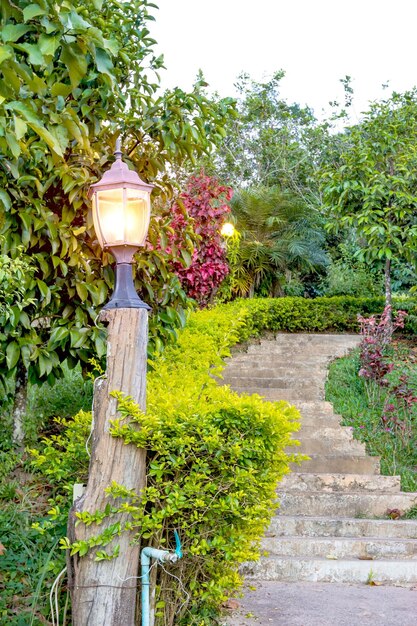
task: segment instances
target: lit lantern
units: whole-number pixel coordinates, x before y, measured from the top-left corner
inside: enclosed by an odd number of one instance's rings
[[[110,301],[104,308],[150,308],[138,296],[134,287],[132,271],[133,255],[145,242],[149,226],[151,205],[150,197],[153,186],[142,181],[136,172],[129,169],[126,163],[122,161],[122,153],[120,147],[120,139],[116,144],[115,161],[109,170],[105,173],[100,181],[92,185],[88,195],[92,197],[94,226],[99,243],[104,250],[109,250],[116,260],[116,283],[114,293]]]

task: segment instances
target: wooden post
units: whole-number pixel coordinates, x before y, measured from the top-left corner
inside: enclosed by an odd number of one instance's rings
[[[145,411],[148,313],[146,309],[107,309],[100,314],[101,321],[108,322],[107,367],[106,377],[96,381],[94,390],[92,447],[88,481],[84,495],[75,502],[69,517],[69,537],[71,541],[84,540],[100,533],[108,526],[124,518],[111,516],[98,526],[94,524],[88,527],[81,523],[76,526],[75,512],[87,511],[91,513],[104,509],[107,503],[115,501],[105,495],[105,489],[114,481],[128,488],[140,492],[146,484],[146,451],[125,443],[109,435],[110,421],[117,415],[117,401],[108,394],[113,391],[120,391],[132,397],[141,409]],[[73,626],[134,626],[140,554],[140,547],[137,543],[132,546],[133,532],[125,532],[105,549],[111,551],[116,543],[120,546],[119,556],[109,561],[95,561],[95,549],[90,550],[86,556],[80,557],[76,555],[69,560],[69,583],[72,599]]]

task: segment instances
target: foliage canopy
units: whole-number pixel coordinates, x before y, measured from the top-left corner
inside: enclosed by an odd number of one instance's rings
[[[151,321],[151,333],[175,334],[175,327],[184,323],[187,300],[176,275],[170,271],[169,261],[185,262],[175,248],[168,253],[158,248],[157,242],[169,232],[171,219],[163,203],[173,192],[168,166],[190,162],[221,139],[225,119],[231,108],[231,101],[208,101],[197,84],[191,94],[177,88],[158,96],[158,72],[163,66],[163,58],[155,56],[149,26],[155,6],[146,0],[134,0],[128,3],[111,0],[65,0],[59,4],[46,0],[31,5],[25,0],[0,0],[0,227],[2,252],[12,258],[29,256],[34,270],[24,283],[27,296],[22,311],[17,306],[0,336],[0,378],[15,378],[17,369],[34,383],[47,379],[51,382],[61,375],[61,363],[66,360],[70,367],[106,350],[103,329],[95,323],[97,310],[106,300],[114,280],[109,255],[101,251],[94,236],[86,193],[90,184],[99,178],[110,163],[109,153],[118,134],[122,134],[124,147],[130,163],[143,178],[155,181],[161,199],[159,220],[152,222],[149,237],[154,249],[137,258],[136,274],[137,288],[148,291],[144,295],[156,312]],[[192,249],[192,230],[185,229],[185,238]]]

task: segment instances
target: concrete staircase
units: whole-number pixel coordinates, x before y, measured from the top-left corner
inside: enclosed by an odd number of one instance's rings
[[[269,400],[286,400],[297,406],[302,416],[302,428],[295,436],[301,443],[300,451],[309,455],[310,459],[294,469],[279,485],[280,507],[263,541],[263,547],[268,554],[258,562],[244,565],[244,577],[259,580],[364,583],[372,580],[383,583],[405,585],[417,583],[417,521],[382,519],[389,509],[406,510],[417,503],[417,493],[401,493],[399,477],[379,476],[379,458],[367,456],[364,445],[352,439],[351,429],[341,427],[330,403],[324,401],[324,386],[329,362],[336,357],[342,356],[359,343],[358,336],[348,335],[278,334],[275,340],[265,340],[249,346],[247,352],[238,354],[229,361],[224,373],[224,382],[240,393],[257,393]]]

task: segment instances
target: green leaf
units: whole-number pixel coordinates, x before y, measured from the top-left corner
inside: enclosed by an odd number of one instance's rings
[[[81,283],[76,283],[75,287],[79,297],[82,302],[86,301],[88,297],[88,290],[85,284]]]
[[[35,66],[42,66],[45,62],[44,58],[40,49],[38,45],[25,43],[23,44],[17,44],[18,48],[24,50],[28,55],[28,59],[31,64]]]
[[[69,332],[70,332],[68,328],[63,326],[59,326],[59,327],[53,329],[50,336],[50,343],[62,343],[64,339],[65,339],[69,336]]]
[[[75,30],[84,31],[91,29],[92,25],[87,21],[82,18],[76,11],[72,11],[69,13],[63,13],[60,18],[65,27],[71,30]]]
[[[22,114],[25,119],[29,122],[40,124],[41,122],[39,118],[31,106],[23,102],[17,101],[12,101],[5,104],[5,109],[16,111]]]
[[[96,285],[97,290],[96,295],[97,293],[97,304],[101,304],[105,301],[108,296],[108,287],[104,281],[100,280],[95,283]]]
[[[40,49],[43,55],[48,56],[53,56],[57,49],[60,44],[61,38],[57,35],[49,35],[43,34],[39,37],[38,44]]]
[[[0,201],[3,205],[4,209],[7,211],[9,211],[11,207],[11,199],[9,195],[4,189],[0,189]]]
[[[191,264],[192,260],[192,258],[190,254],[187,250],[183,249],[181,251],[181,255],[183,258],[188,268]]]
[[[8,24],[1,29],[1,35],[3,42],[7,43],[8,42],[15,42],[21,37],[29,31],[30,31],[34,28],[32,26],[23,24]]]
[[[40,354],[38,359],[38,363],[40,372],[40,376],[42,377],[46,374],[47,375],[52,371],[53,367],[53,361],[47,356],[43,354]]]
[[[100,359],[102,357],[106,354],[107,344],[106,340],[104,338],[97,336],[94,341],[95,348],[97,353],[97,355]]]
[[[30,326],[30,321],[29,317],[25,311],[23,311],[20,313],[20,317],[19,322],[24,328],[29,329],[30,329],[31,325]]]
[[[45,282],[39,279],[36,279],[36,282],[39,289],[43,297],[46,298],[49,296],[50,296],[50,291],[48,287]]]
[[[14,117],[14,122],[16,138],[19,140],[26,134],[27,130],[27,126],[26,122],[15,116]]]
[[[38,4],[29,4],[23,11],[23,15],[25,23],[26,22],[40,15],[46,15],[47,11],[39,6]]]
[[[60,145],[57,139],[43,126],[36,123],[29,122],[29,126],[40,136],[51,149],[54,152],[60,157],[63,158],[63,153]]]
[[[89,333],[89,329],[85,328],[79,329],[81,328],[73,328],[70,332],[71,344],[71,348],[78,348],[82,347],[85,342],[87,338],[87,334]]]
[[[87,72],[87,60],[81,48],[76,44],[69,44],[63,43],[60,58],[61,61],[68,69],[69,74],[72,86],[77,87]]]
[[[50,34],[59,30],[59,25],[55,22],[49,20],[48,17],[44,16],[40,19],[40,22],[46,34]]]
[[[51,87],[51,92],[54,97],[59,96],[63,96],[65,99],[70,94],[72,90],[72,86],[62,83],[56,83]]]
[[[60,125],[55,125],[51,130],[51,136],[55,137],[63,154],[68,147],[69,141],[68,133],[65,127]]]
[[[11,47],[9,46],[4,46],[0,45],[0,64],[4,61],[12,57],[13,56]]]
[[[6,138],[8,146],[12,153],[15,158],[18,158],[21,152],[21,149],[17,140],[14,134],[6,132]]]
[[[97,69],[100,73],[107,74],[113,78],[113,64],[110,57],[104,50],[100,48],[96,48],[95,54],[95,58]]]
[[[9,343],[6,349],[6,360],[8,369],[11,370],[15,367],[19,359],[20,353],[20,347],[16,341],[11,341],[13,342]]]

